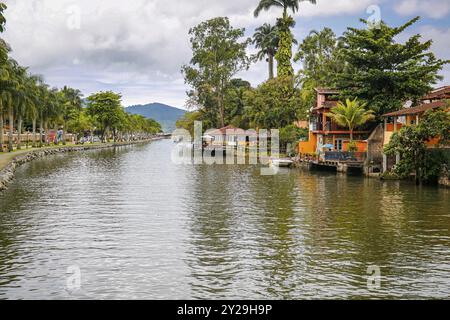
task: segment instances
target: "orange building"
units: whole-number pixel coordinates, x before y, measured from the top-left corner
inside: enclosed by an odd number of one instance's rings
[[[450,86],[445,86],[443,87],[437,88],[421,99],[421,103],[417,106],[413,107],[404,108],[398,111],[388,113],[383,115],[384,121],[384,140],[383,144],[386,145],[389,143],[391,138],[394,133],[400,130],[402,126],[408,126],[418,124],[426,111],[441,108],[448,108],[448,102],[450,99]],[[396,157],[395,161],[391,161],[383,154],[383,171],[386,171],[399,161],[399,156]],[[434,147],[440,140],[436,138],[427,143],[429,147]]]
[[[312,108],[309,121],[309,134],[308,141],[303,141],[299,143],[299,153],[303,154],[318,153],[322,152],[324,148],[328,150],[337,151],[347,151],[347,147],[350,140],[350,131],[346,128],[342,128],[326,115],[331,109],[337,105],[338,101],[338,91],[333,89],[325,88],[315,88],[317,94],[315,104]],[[360,129],[353,132],[355,142],[357,143],[358,151],[364,153],[367,149],[367,139],[371,130]]]

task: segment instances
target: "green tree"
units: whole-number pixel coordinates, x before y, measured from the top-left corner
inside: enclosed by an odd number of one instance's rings
[[[80,90],[71,88],[66,86],[65,85],[61,91],[63,102],[63,106],[62,104],[63,110],[62,116],[63,128],[63,145],[66,141],[66,136],[65,136],[67,128],[67,123],[72,120],[79,118],[82,107],[82,98],[83,96]]]
[[[299,108],[301,100],[300,91],[296,88],[292,88],[292,82],[290,77],[277,77],[262,84],[255,89],[247,91],[245,95],[245,114],[251,128],[278,129],[293,124],[293,122],[299,119],[305,119],[308,110]]]
[[[114,128],[120,120],[120,114],[123,109],[121,105],[121,95],[110,91],[102,92],[104,91],[97,93],[92,95],[87,98],[88,104],[88,114],[98,123],[101,134],[101,140],[105,142],[105,136],[107,131]]]
[[[279,38],[279,33],[276,27],[266,23],[256,29],[253,38],[253,43],[257,49],[260,49],[256,55],[256,60],[261,60],[267,56],[266,61],[268,62],[269,74],[269,79],[273,79],[274,75],[274,57],[277,51],[280,39]]]
[[[287,126],[286,127],[280,128],[279,135],[279,139],[281,150],[284,151],[293,152],[293,149],[289,150],[287,147],[290,145],[292,147],[296,145],[302,139],[306,139],[308,136],[308,129],[298,128],[296,125],[292,124]]]
[[[6,20],[4,16],[4,12],[7,8],[7,7],[4,3],[0,2],[0,32],[3,32],[5,30],[5,26]]]
[[[186,65],[182,67],[182,71],[185,77],[185,82],[193,88],[188,94],[189,99],[188,104],[203,109],[213,125],[219,124],[225,126],[225,104],[224,102],[226,90],[233,76],[240,71],[248,69],[250,63],[250,59],[246,53],[246,49],[251,39],[240,40],[244,35],[244,29],[236,29],[231,26],[228,18],[219,17],[201,23],[189,31],[193,55],[190,65]]]
[[[226,108],[225,112],[226,116],[226,123],[232,125],[236,127],[245,129],[248,127],[248,123],[245,118],[245,96],[247,91],[251,89],[251,84],[247,81],[240,79],[232,79],[227,89],[225,96],[225,104]]]
[[[441,173],[444,168],[449,165],[442,150],[435,148],[431,149],[427,147],[427,142],[434,138],[440,138],[438,146],[448,146],[450,141],[450,115],[447,111],[441,110],[428,110],[418,125],[408,126],[403,126],[399,132],[394,133],[385,149],[385,153],[390,156],[400,154],[400,162],[395,166],[394,171],[400,178],[407,178],[413,172],[417,182],[429,182],[435,180]]]
[[[298,11],[300,2],[307,1],[313,4],[316,4],[316,0],[260,0],[259,4],[254,12],[254,16],[258,17],[261,11],[265,10],[266,11],[274,7],[282,8],[283,12],[282,17],[277,20],[277,27],[279,31],[279,41],[278,50],[275,56],[277,63],[277,76],[293,76],[293,69],[291,61],[292,57],[292,50],[293,36],[290,29],[295,25],[294,19],[288,15],[289,8],[294,14]]]
[[[325,114],[335,121],[340,126],[348,128],[350,132],[350,141],[353,141],[353,132],[355,128],[362,125],[375,118],[372,110],[365,110],[366,103],[361,103],[356,99],[353,100],[347,99],[345,103],[339,102],[336,107],[332,108],[330,113]]]
[[[192,137],[194,134],[194,122],[197,121],[203,121],[204,117],[202,111],[195,111],[191,112],[186,112],[176,123],[176,127],[180,129],[184,129],[190,132]],[[206,123],[207,124],[203,123],[204,127],[214,127],[210,124]]]
[[[312,30],[299,46],[298,51],[295,56],[294,61],[300,61],[302,65],[302,68],[299,73],[302,82],[313,82],[315,87],[334,87],[336,86],[334,74],[339,73],[343,71],[344,66],[340,52],[341,43],[336,37],[336,36],[332,30],[328,28],[325,28],[320,31]]]
[[[377,116],[400,109],[406,101],[411,100],[415,102],[429,92],[434,84],[441,78],[438,73],[447,62],[436,58],[429,50],[433,40],[421,42],[421,36],[418,34],[411,37],[403,44],[395,40],[409,27],[419,20],[419,16],[399,27],[391,27],[382,22],[376,27],[371,27],[366,20],[360,20],[369,26],[362,29],[350,28],[344,33],[343,40],[342,56],[347,66],[337,76],[337,83],[343,97],[355,97],[370,103],[370,109],[374,110]]]

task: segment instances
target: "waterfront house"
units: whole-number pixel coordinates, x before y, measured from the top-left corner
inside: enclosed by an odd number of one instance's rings
[[[207,144],[208,145],[216,147],[220,146],[223,147],[229,147],[246,146],[249,140],[248,135],[249,133],[242,129],[230,125],[219,129],[213,129],[206,132],[204,136],[209,138],[208,139],[204,139]]]
[[[328,88],[316,88],[316,97],[315,102],[310,110],[309,125],[309,134],[308,141],[303,141],[298,145],[300,154],[319,154],[325,151],[332,151],[339,152],[348,151],[347,147],[350,140],[350,131],[346,128],[342,128],[326,115],[331,109],[337,105],[339,92],[337,90]],[[355,141],[358,148],[358,152],[365,152],[367,149],[367,139],[371,131],[363,127],[353,131]]]
[[[427,95],[421,99],[419,105],[406,107],[398,111],[387,113],[383,115],[384,123],[383,127],[384,131],[383,146],[386,146],[390,141],[393,134],[398,131],[404,126],[408,126],[418,124],[426,111],[441,108],[448,108],[448,104],[450,100],[450,86],[443,86],[432,91]],[[399,161],[399,156],[390,159],[385,155],[383,155],[383,172],[388,170]],[[433,148],[439,141],[438,137],[427,142],[428,147]]]

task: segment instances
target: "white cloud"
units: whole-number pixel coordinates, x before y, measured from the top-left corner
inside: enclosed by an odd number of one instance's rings
[[[450,44],[450,28],[437,28],[429,25],[421,28],[420,31],[423,37],[423,40],[433,40],[433,44],[430,51],[434,52],[437,57],[444,60],[450,60],[450,50],[449,52]],[[437,85],[449,85],[450,75],[450,66],[448,63],[441,72],[440,74],[444,76],[444,80]]]
[[[394,8],[396,12],[402,15],[414,15],[412,14],[424,15],[431,18],[436,19],[444,18],[446,16],[450,13],[450,0],[403,0],[394,5]]]
[[[3,34],[14,50],[12,54],[21,64],[29,66],[33,72],[43,74],[49,83],[60,86],[66,84],[79,87],[86,95],[101,88],[123,92],[125,104],[140,102],[160,101],[180,106],[184,104],[186,88],[183,83],[180,71],[181,65],[188,62],[191,56],[188,33],[189,28],[204,20],[218,16],[229,16],[233,25],[247,28],[248,34],[252,33],[255,27],[265,22],[275,22],[276,17],[280,15],[279,9],[263,12],[257,20],[252,16],[258,0],[194,0],[186,1],[140,0],[127,1],[119,0],[4,0],[8,6],[6,13],[7,23],[7,31]],[[326,17],[350,14],[364,15],[368,6],[382,2],[382,0],[319,0],[316,6],[303,1],[296,16],[300,19],[308,17]],[[249,71],[242,75],[255,85],[267,78],[267,66],[263,61],[251,67]],[[304,32],[300,28],[303,24],[299,23],[294,33]]]

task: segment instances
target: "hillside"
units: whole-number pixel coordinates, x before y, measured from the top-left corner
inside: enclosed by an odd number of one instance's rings
[[[159,103],[152,103],[144,105],[136,105],[128,107],[124,110],[132,114],[139,114],[145,117],[154,119],[160,123],[164,131],[170,133],[176,128],[175,124],[177,120],[185,114],[185,110],[180,109]]]

